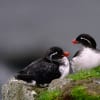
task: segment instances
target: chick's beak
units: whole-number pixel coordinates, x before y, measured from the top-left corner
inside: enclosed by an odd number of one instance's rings
[[[72,40],[73,45],[74,44],[78,44],[78,42],[75,38],[74,40]]]
[[[64,52],[64,54],[63,55],[67,57],[71,54],[68,52]]]

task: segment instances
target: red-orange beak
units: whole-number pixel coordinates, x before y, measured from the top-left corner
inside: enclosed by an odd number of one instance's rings
[[[64,52],[64,56],[68,57],[70,54],[69,52]]]
[[[72,40],[73,45],[74,44],[78,44],[78,41],[74,39],[75,40]]]

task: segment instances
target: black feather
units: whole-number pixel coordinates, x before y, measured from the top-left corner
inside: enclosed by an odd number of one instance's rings
[[[74,55],[73,57],[75,57],[79,55],[81,51],[79,49]]]
[[[61,75],[61,73],[59,71],[59,63],[57,64],[56,62],[56,65],[53,61],[52,64],[50,61],[43,59],[39,59],[41,60],[38,60],[32,63],[24,69],[18,73],[19,74],[15,76],[15,78],[26,81],[27,82],[32,82],[30,81],[35,80],[37,83],[38,84],[50,83],[53,79],[59,78]]]

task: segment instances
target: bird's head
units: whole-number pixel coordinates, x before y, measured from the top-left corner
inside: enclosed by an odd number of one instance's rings
[[[47,59],[51,61],[58,61],[58,60],[63,58],[64,57],[68,57],[69,56],[69,52],[65,52],[59,47],[51,47],[51,48],[47,50],[45,57]]]
[[[83,46],[91,48],[96,49],[96,42],[93,37],[88,34],[84,33],[82,34],[80,34],[76,39],[72,40],[72,43],[75,44],[82,44]]]

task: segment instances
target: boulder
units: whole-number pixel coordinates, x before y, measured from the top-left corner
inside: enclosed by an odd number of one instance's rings
[[[35,96],[37,95],[35,91],[33,90],[33,86],[32,85],[28,85],[26,82],[19,80],[21,81],[16,80],[13,78],[11,79],[7,82],[7,83],[2,86],[2,100],[34,100]]]
[[[56,79],[52,81],[49,85],[48,90],[58,90],[58,89],[62,90],[64,86],[66,86],[69,82],[70,84],[72,80],[70,79],[62,78],[64,79]]]

